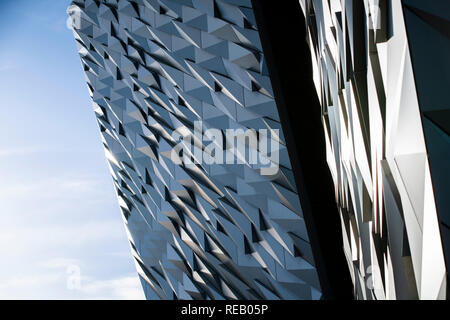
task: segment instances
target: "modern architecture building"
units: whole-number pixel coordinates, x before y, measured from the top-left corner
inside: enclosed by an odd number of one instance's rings
[[[321,106],[323,127],[325,132],[328,164],[333,177],[342,224],[344,248],[354,285],[357,299],[445,299],[448,295],[448,277],[450,222],[450,161],[450,108],[447,98],[450,81],[450,3],[446,1],[422,1],[418,0],[320,1],[300,0],[306,20],[307,34],[313,65],[313,78]]]
[[[442,46],[448,53],[449,11],[417,1],[342,1],[302,0],[274,2],[258,0],[74,0],[68,11],[73,21],[73,30],[131,247],[145,295],[149,299],[373,299],[444,299],[447,295],[447,278],[444,250],[448,245],[448,198],[449,112],[445,99],[445,84],[449,84],[449,59],[435,48]]]

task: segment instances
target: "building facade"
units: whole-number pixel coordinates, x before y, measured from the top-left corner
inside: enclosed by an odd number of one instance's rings
[[[68,11],[72,18],[74,34],[138,273],[147,299],[446,299],[450,217],[449,110],[446,94],[450,79],[450,6],[444,2],[434,3],[417,0],[291,0],[278,4],[260,0],[74,0]]]
[[[252,7],[250,0],[168,0],[102,1],[74,1],[68,11],[74,21],[74,33],[115,186],[135,261],[147,299],[320,299],[322,292],[287,149]],[[219,145],[216,133],[225,136],[227,130],[234,130],[236,145],[229,139]],[[272,147],[271,152],[262,152],[262,142]],[[223,159],[212,156],[213,148],[216,154],[223,150]],[[182,155],[174,157],[173,151],[181,149]],[[249,140],[239,140],[240,135],[246,135]],[[253,160],[263,159],[264,164]]]
[[[450,4],[445,1],[396,0],[342,1],[300,0],[308,31],[307,38],[311,51],[314,83],[321,103],[323,127],[325,132],[328,162],[334,181],[344,237],[344,248],[355,289],[355,296],[360,299],[446,299],[447,295],[450,209],[449,203],[450,111],[447,98],[450,81]]]

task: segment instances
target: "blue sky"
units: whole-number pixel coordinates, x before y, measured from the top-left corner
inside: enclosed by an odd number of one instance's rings
[[[0,0],[0,250],[0,299],[127,299],[131,298],[142,299],[143,295],[138,280],[105,158],[101,141],[71,30],[66,27],[68,0]],[[80,271],[80,287],[69,286],[71,273]]]

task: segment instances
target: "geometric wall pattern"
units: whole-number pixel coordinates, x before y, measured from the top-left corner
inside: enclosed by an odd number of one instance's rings
[[[290,162],[250,0],[76,0],[69,9],[74,21],[74,33],[120,205],[141,282],[147,299],[321,299],[321,290]],[[270,165],[279,169],[276,175],[262,175],[261,167],[244,160],[239,164],[174,163],[169,154],[179,142],[174,137],[174,131],[184,138],[196,136],[194,122],[203,120],[203,131],[208,128],[229,129],[268,129],[267,137],[257,136],[258,140],[265,138],[279,143],[279,161]],[[236,150],[225,145],[223,151],[237,157]],[[260,154],[259,149],[246,142],[244,147]],[[204,141],[195,141],[195,148],[206,149]],[[359,172],[354,185],[361,187],[362,177]],[[428,165],[421,157],[425,180]],[[365,199],[373,195],[370,187]],[[362,173],[369,174],[365,166]]]
[[[448,96],[450,81],[450,3],[443,1],[396,0],[392,1],[377,0],[351,1],[299,0],[305,15],[312,61],[314,82],[322,108],[322,120],[326,138],[327,161],[333,177],[342,225],[344,248],[354,284],[355,296],[359,299],[447,299],[447,270],[450,246],[449,228],[450,224],[450,173],[449,169],[450,149],[450,107]]]

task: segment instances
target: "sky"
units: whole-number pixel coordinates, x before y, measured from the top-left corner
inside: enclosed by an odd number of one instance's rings
[[[0,0],[0,299],[144,299],[135,268],[105,157],[95,117],[71,30],[66,27],[68,0]]]

